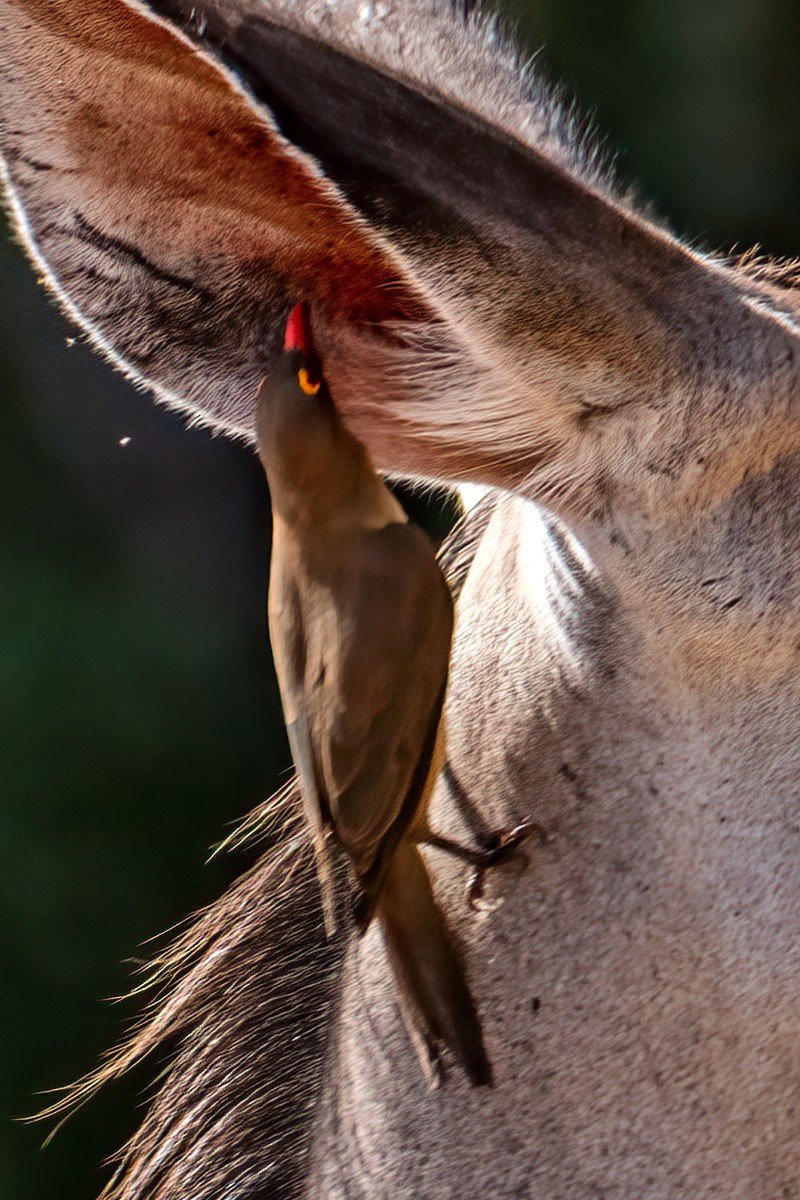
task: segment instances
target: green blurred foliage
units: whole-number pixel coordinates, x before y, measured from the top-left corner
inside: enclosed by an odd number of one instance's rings
[[[267,494],[253,455],[191,430],[117,379],[83,347],[66,348],[68,329],[40,291],[22,257],[5,242],[0,260],[0,377],[4,383],[3,436],[0,440],[0,687],[2,694],[0,839],[6,1046],[2,1059],[3,1116],[20,1116],[42,1106],[34,1091],[71,1081],[119,1036],[121,1014],[100,1000],[126,990],[130,971],[120,965],[144,941],[220,891],[235,867],[223,859],[203,870],[209,847],[232,821],[272,789],[287,759],[264,627]],[[112,1094],[75,1119],[44,1154],[37,1150],[46,1129],[0,1125],[0,1197],[82,1197],[97,1193],[100,1162],[120,1143],[134,1119],[134,1097]]]
[[[0,244],[0,370],[4,417],[0,449],[0,779],[0,841],[5,979],[0,1188],[2,1200],[92,1200],[103,1178],[102,1163],[135,1124],[139,1080],[113,1088],[70,1122],[45,1152],[37,1150],[45,1129],[10,1122],[40,1105],[36,1090],[65,1083],[89,1068],[120,1033],[124,1013],[100,1000],[125,990],[129,973],[121,960],[143,953],[139,944],[217,894],[244,862],[219,859],[203,867],[209,845],[279,781],[288,761],[264,624],[269,499],[252,453],[193,429],[135,392],[81,345],[67,346],[71,331],[36,284],[20,253],[5,237]],[[800,247],[800,73],[796,68],[800,7],[780,0],[508,0],[521,37],[550,78],[562,81],[616,152],[622,178],[633,179],[677,230],[712,248],[759,242],[770,252],[793,255]]]

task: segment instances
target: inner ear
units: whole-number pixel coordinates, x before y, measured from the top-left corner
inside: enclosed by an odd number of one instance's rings
[[[16,0],[0,13],[0,112],[4,127],[5,176],[18,227],[63,303],[105,352],[166,400],[232,432],[251,436],[255,385],[281,343],[286,316],[298,298],[312,300],[322,339],[328,325],[418,320],[425,308],[396,259],[309,160],[289,145],[231,77],[174,28],[135,4],[102,0]]]

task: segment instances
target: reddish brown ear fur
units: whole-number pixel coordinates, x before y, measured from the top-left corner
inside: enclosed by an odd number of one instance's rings
[[[175,31],[142,10],[110,0],[5,0],[0,18],[0,100],[10,195],[22,229],[51,273],[64,301],[97,341],[136,374],[152,379],[163,398],[239,433],[250,434],[254,386],[271,352],[278,350],[286,309],[302,295],[336,323],[379,321],[420,311],[398,268],[328,182],[281,138],[230,79]]]

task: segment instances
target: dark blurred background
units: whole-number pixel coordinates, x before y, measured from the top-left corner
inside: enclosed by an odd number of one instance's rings
[[[138,394],[81,345],[37,284],[31,269],[0,226],[0,377],[3,423],[0,439],[0,780],[0,838],[4,968],[0,1196],[5,1200],[93,1200],[105,1176],[102,1164],[137,1122],[142,1079],[112,1088],[75,1117],[42,1152],[43,1129],[11,1121],[41,1106],[37,1091],[73,1080],[117,1038],[127,1009],[101,1002],[125,990],[129,975],[121,960],[144,953],[141,943],[216,895],[247,860],[220,858],[204,867],[207,851],[235,819],[272,790],[288,763],[266,639],[264,609],[269,500],[252,452],[195,429]],[[618,166],[680,233],[711,249],[758,243],[775,255],[800,253],[800,7],[792,0],[510,0],[508,8],[544,70],[575,95],[618,156]]]

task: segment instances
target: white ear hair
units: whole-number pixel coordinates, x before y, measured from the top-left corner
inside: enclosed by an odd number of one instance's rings
[[[489,489],[485,486],[466,483],[461,483],[458,488],[458,492],[466,513],[472,511],[488,493]]]

